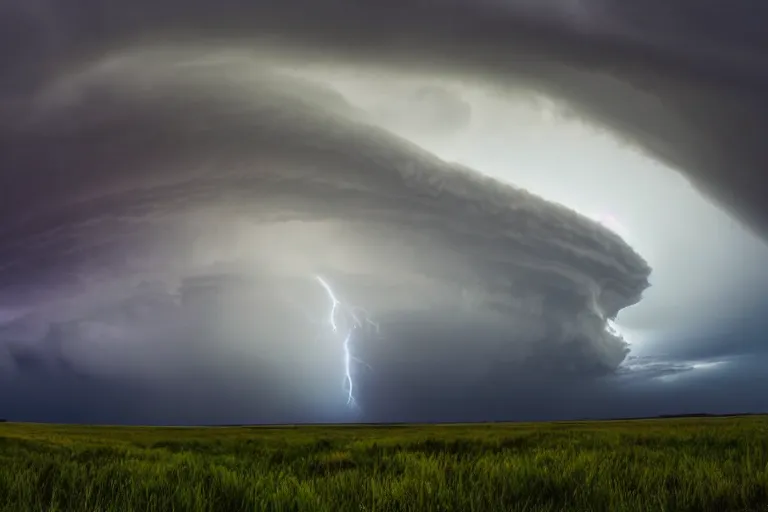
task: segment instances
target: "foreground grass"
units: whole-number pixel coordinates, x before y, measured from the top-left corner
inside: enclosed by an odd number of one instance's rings
[[[134,428],[0,424],[0,510],[9,512],[36,511],[270,511],[313,510],[333,512],[352,511],[588,511],[768,511],[768,416],[724,419],[697,419],[531,424],[372,427]]]

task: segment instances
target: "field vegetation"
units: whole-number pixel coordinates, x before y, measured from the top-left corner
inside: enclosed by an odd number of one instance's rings
[[[768,512],[768,416],[531,424],[249,427],[179,428],[70,426],[0,423],[0,510],[5,512],[240,511],[482,511],[685,511],[698,512],[753,511]]]

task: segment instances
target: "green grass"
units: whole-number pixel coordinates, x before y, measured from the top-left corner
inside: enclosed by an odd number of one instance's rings
[[[354,511],[626,511],[768,511],[768,417],[725,418],[523,424],[364,427],[143,428],[12,424],[0,424],[0,510],[11,512],[34,511],[88,512],[125,511],[268,511],[313,510],[333,512]]]

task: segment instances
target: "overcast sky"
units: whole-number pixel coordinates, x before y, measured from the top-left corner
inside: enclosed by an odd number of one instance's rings
[[[631,9],[618,1],[486,2],[362,2],[285,0],[278,2],[140,0],[96,9],[90,1],[12,0],[0,3],[0,370],[0,416],[22,420],[151,423],[516,420],[765,411],[768,281],[768,212],[764,200],[768,126],[768,38],[761,30],[768,8],[748,0],[720,4],[652,1]]]

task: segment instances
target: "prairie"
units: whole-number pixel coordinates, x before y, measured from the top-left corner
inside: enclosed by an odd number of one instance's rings
[[[768,416],[548,423],[371,426],[367,425],[236,427],[118,427],[0,423],[0,511],[106,512],[111,511],[358,511],[563,511],[768,511]]]

